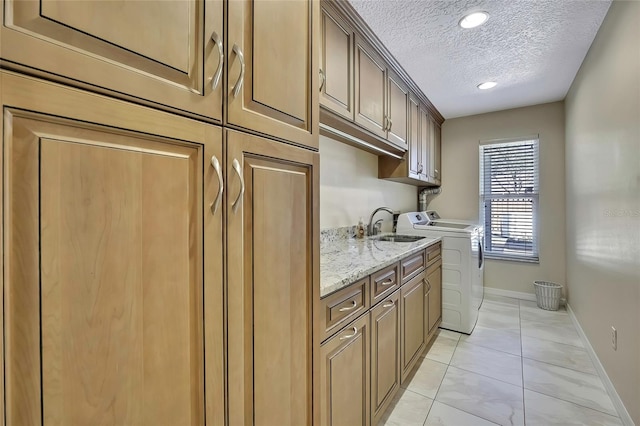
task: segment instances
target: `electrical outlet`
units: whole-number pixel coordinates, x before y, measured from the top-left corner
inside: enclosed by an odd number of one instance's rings
[[[616,328],[612,326],[611,329],[611,340],[612,346],[614,350],[617,350],[617,332]]]

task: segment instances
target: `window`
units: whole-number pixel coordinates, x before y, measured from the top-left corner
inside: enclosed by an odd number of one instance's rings
[[[480,215],[484,228],[484,245],[485,255],[490,258],[518,260],[534,262],[538,262],[538,223],[539,179],[538,136],[530,138],[506,141],[502,140],[481,142],[480,148]]]

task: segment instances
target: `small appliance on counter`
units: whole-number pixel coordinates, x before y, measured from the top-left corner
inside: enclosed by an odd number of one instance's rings
[[[475,223],[467,221],[442,219],[437,212],[433,211],[405,213],[399,216],[397,226],[397,233],[407,235],[417,235],[442,238],[442,322],[440,327],[468,334],[472,332],[477,321],[479,309],[482,303],[484,294],[483,281],[484,260],[483,253],[483,227]]]

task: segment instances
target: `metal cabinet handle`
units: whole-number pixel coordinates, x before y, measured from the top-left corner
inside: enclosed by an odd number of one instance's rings
[[[319,90],[321,93],[325,84],[326,78],[324,71],[321,69],[319,69],[320,79],[321,77],[321,82],[319,88]]]
[[[216,172],[218,180],[219,186],[218,192],[214,201],[210,206],[212,214],[215,214],[219,206],[224,190],[224,186],[221,169],[219,161],[214,154],[211,158],[211,164]]]
[[[214,75],[212,79],[212,90],[216,90],[219,84],[222,75],[224,60],[224,56],[222,40],[220,36],[214,31],[211,37],[212,40],[217,46],[219,54],[219,61],[218,66]]]
[[[422,173],[423,171],[423,166],[421,163],[419,164],[418,173]]]
[[[237,44],[234,44],[232,50],[236,54],[240,61],[241,67],[240,73],[237,81],[233,88],[233,98],[237,97],[242,87],[244,79],[245,71],[245,65],[244,56],[240,48]]]
[[[344,340],[352,338],[356,336],[358,332],[357,326],[356,328],[355,326],[352,328],[353,332],[353,333],[348,335],[342,336],[341,336],[339,340]]]
[[[389,130],[388,129],[388,118],[385,114],[383,121],[383,126],[382,130],[385,131]]]
[[[388,286],[393,284],[394,282],[393,278],[388,280],[384,281],[379,285],[384,286]]]
[[[427,279],[426,278],[427,286],[427,292],[429,292],[430,291],[432,286],[431,285],[429,280]]]
[[[391,131],[392,127],[392,125],[393,123],[391,118],[388,118],[388,129],[386,130]]]
[[[436,169],[434,169],[435,175],[438,175],[439,173],[440,172]]]
[[[382,307],[385,308],[389,308],[395,306],[395,302],[393,301],[391,301],[391,302],[383,304]]]
[[[233,170],[236,172],[240,180],[241,188],[239,193],[236,199],[232,205],[232,209],[234,214],[236,213],[241,201],[245,191],[245,185],[242,172],[241,167],[237,159],[234,158],[232,165]]]
[[[352,300],[352,305],[348,307],[344,307],[339,309],[339,312],[343,312],[352,310],[356,308],[357,304],[358,303],[354,300]]]

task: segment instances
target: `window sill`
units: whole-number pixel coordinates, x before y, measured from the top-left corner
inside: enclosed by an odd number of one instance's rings
[[[491,254],[485,252],[484,255],[485,259],[494,260],[524,263],[539,264],[539,257],[521,257],[503,256],[499,255]]]

